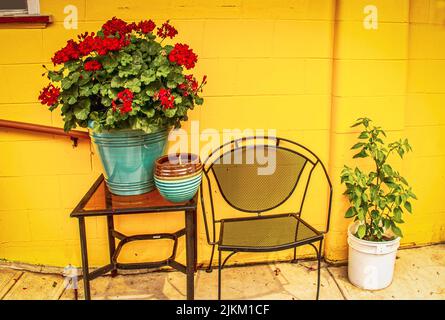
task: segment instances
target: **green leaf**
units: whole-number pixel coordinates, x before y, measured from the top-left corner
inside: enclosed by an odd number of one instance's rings
[[[369,138],[369,134],[366,132],[362,132],[359,136],[358,138],[361,139],[367,139]]]
[[[402,216],[402,209],[401,211],[400,207],[396,207],[393,212],[393,220],[398,223],[403,223]]]
[[[93,85],[91,92],[96,95],[98,93],[101,86],[100,83],[97,83]]]
[[[404,204],[405,209],[410,213],[412,213],[412,206],[410,202],[408,201],[407,200]]]
[[[416,195],[410,190],[408,190],[408,195],[412,198],[416,200],[418,199]]]
[[[133,61],[133,57],[129,54],[125,52],[120,52],[120,54],[118,56],[119,63],[123,66],[125,66],[129,64]]]
[[[80,65],[78,61],[72,60],[74,61],[69,61],[64,63],[64,67],[70,72],[72,72],[78,69],[79,69]]]
[[[68,77],[66,77],[62,79],[61,84],[62,89],[65,90],[69,89],[72,85],[73,84],[72,80]]]
[[[160,66],[165,64],[169,64],[169,60],[164,56],[160,55],[157,55],[155,59],[154,59],[152,63],[154,67],[160,67]]]
[[[141,108],[141,112],[142,112],[149,118],[153,117],[155,113],[155,109],[154,108],[150,108],[146,109],[145,108]]]
[[[200,97],[196,96],[195,96],[194,100],[197,105],[202,105],[204,101],[204,99]]]
[[[108,73],[112,73],[119,63],[113,56],[107,55],[105,55],[101,62],[104,69]]]
[[[364,143],[357,143],[350,149],[353,150],[358,149],[366,144]]]
[[[88,83],[91,79],[89,72],[83,71],[80,73],[81,77],[78,82],[78,85],[81,86],[82,86]]]
[[[87,97],[91,95],[92,93],[91,88],[93,87],[87,86],[83,86],[79,88],[79,94],[80,96],[84,96]]]
[[[74,108],[74,113],[75,117],[79,120],[86,120],[88,117],[90,110],[90,100],[88,99],[82,99],[84,100],[80,100],[76,106]]]
[[[396,236],[399,237],[403,237],[403,235],[401,229],[394,224],[392,224],[391,227],[391,229]]]
[[[170,72],[170,67],[167,65],[162,65],[157,69],[156,74],[156,76],[159,77],[167,77]]]
[[[345,218],[350,218],[356,215],[356,211],[355,211],[354,207],[350,207],[345,214]]]
[[[61,81],[63,77],[63,73],[58,72],[54,71],[48,71],[48,78],[52,81],[57,82]]]
[[[139,93],[141,90],[141,82],[140,80],[136,78],[132,78],[132,79],[125,82],[124,87],[129,89],[134,93]]]
[[[160,44],[156,42],[152,41],[151,41],[148,46],[148,54],[152,56],[157,55],[159,55],[158,54],[162,48]]]
[[[365,236],[366,232],[366,226],[364,225],[360,225],[358,228],[357,232],[357,236],[361,239]]]
[[[366,211],[362,208],[360,208],[357,210],[358,212],[357,216],[358,220],[363,221],[365,220]]]
[[[120,88],[124,86],[125,81],[126,80],[118,76],[114,76],[111,80],[111,88]]]
[[[140,78],[143,84],[147,85],[156,80],[156,72],[152,69],[148,69],[144,71],[143,71]]]
[[[358,153],[353,156],[354,159],[359,158],[364,158],[368,157],[368,155],[365,149],[362,150]]]
[[[386,175],[391,176],[393,175],[393,171],[390,165],[386,164],[382,166],[382,168]]]
[[[164,112],[166,116],[166,117],[171,118],[175,115],[177,110],[176,108],[171,108],[173,109],[168,109],[164,110]]]
[[[74,83],[75,83],[79,80],[80,76],[80,73],[78,72],[73,72],[69,77],[71,78],[71,82]]]
[[[140,70],[143,67],[140,65],[135,64],[131,64],[123,67],[120,67],[119,70],[118,75],[121,77],[137,76],[139,74]]]
[[[77,98],[74,96],[70,96],[68,99],[68,104],[71,105],[75,104],[77,102]]]

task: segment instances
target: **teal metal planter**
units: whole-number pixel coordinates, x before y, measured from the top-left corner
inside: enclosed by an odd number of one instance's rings
[[[153,172],[155,160],[164,153],[169,130],[165,129],[154,133],[146,133],[141,130],[120,130],[104,131],[100,133],[90,132],[91,138],[100,157],[104,170],[104,174],[107,185],[112,193],[118,195],[137,195],[152,191],[154,188]]]

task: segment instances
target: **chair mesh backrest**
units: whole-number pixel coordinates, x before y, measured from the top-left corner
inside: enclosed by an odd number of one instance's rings
[[[261,151],[256,147],[243,146],[230,151],[224,154],[219,160],[213,163],[212,169],[222,195],[231,206],[239,210],[249,212],[261,212],[270,210],[280,205],[290,197],[294,190],[305,167],[307,160],[305,157],[291,150],[279,147],[265,145]],[[264,159],[270,159],[266,165]],[[271,161],[275,161],[275,165],[271,165]],[[272,170],[274,166],[276,170]]]

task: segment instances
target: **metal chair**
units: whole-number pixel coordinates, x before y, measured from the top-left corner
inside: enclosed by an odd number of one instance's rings
[[[316,300],[318,300],[320,288],[320,268],[324,235],[329,229],[329,225],[332,197],[332,185],[324,165],[314,153],[302,145],[286,139],[273,137],[247,137],[233,140],[214,150],[204,162],[204,177],[200,187],[200,196],[207,240],[212,247],[209,267],[206,271],[211,272],[215,246],[218,246],[218,299],[221,299],[221,272],[228,259],[238,252],[270,252],[289,249],[293,249],[293,262],[296,262],[296,248],[306,244],[313,247],[317,255],[318,265]],[[328,198],[325,230],[319,231],[301,218],[313,171],[318,167],[322,168],[322,173],[327,182],[326,194]],[[247,213],[249,216],[225,218],[228,212],[221,218],[222,212],[215,212],[214,202],[219,195],[231,211]],[[298,187],[300,196],[296,210],[292,212],[277,212],[293,195]],[[222,261],[222,251],[227,251],[231,253]],[[206,200],[210,208],[210,217],[207,217]],[[219,223],[219,236],[218,241],[216,231]],[[318,242],[318,248],[313,244]]]

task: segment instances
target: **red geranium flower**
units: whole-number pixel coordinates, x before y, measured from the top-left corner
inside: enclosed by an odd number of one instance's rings
[[[89,60],[91,61],[87,61],[84,65],[84,70],[89,71],[95,71],[103,69],[101,63],[96,60]]]
[[[178,32],[173,26],[169,24],[169,21],[166,21],[166,22],[162,24],[162,26],[158,28],[157,35],[162,38],[164,39],[167,37],[173,38]]]
[[[141,21],[137,24],[137,28],[135,28],[143,33],[148,33],[152,32],[155,28],[156,27],[155,23],[151,20],[144,20],[146,21]]]
[[[124,90],[118,93],[117,96],[117,100],[120,100],[123,104],[119,107],[119,111],[123,114],[127,113],[131,111],[132,111],[132,106],[134,95],[132,91],[128,89],[124,89]],[[116,111],[118,107],[116,100],[113,100],[112,103],[113,110]]]
[[[95,37],[95,33],[91,33],[90,36],[87,31],[86,33],[82,34],[78,37],[80,41],[78,45],[78,49],[80,53],[82,56],[86,56],[90,54],[91,52],[95,51],[97,43],[97,38]]]
[[[81,55],[79,50],[78,45],[74,40],[69,40],[64,48],[61,49],[56,52],[52,59],[52,61],[55,65],[67,62],[68,61],[78,59]]]
[[[167,89],[164,88],[160,89],[157,95],[164,109],[170,109],[175,108],[174,102],[175,98],[174,97],[171,93],[170,89]]]
[[[60,89],[55,87],[51,84],[47,85],[49,86],[43,88],[38,98],[40,100],[41,104],[50,106],[50,107],[57,103],[60,92]]]
[[[182,96],[187,97],[190,93],[197,94],[200,89],[202,91],[201,87],[207,83],[207,77],[205,74],[200,85],[196,79],[193,75],[185,75],[185,80],[183,83],[179,84],[177,88],[181,90],[182,90]]]
[[[102,39],[97,37],[96,40],[96,49],[95,51],[100,55],[104,55],[108,53],[110,51],[117,51],[126,46],[130,43],[130,42],[129,38],[125,36],[126,37],[114,38],[106,38]]]
[[[197,62],[197,56],[189,46],[185,44],[178,44],[180,43],[176,44],[172,50],[169,55],[169,60],[178,64],[186,67],[186,69],[190,69],[194,67],[196,62]]]
[[[102,26],[102,31],[106,38],[107,37],[111,35],[113,36],[117,33],[120,35],[124,35],[129,32],[131,32],[131,28],[124,20],[113,17],[113,18],[109,20]]]

